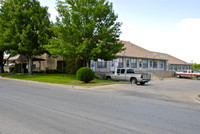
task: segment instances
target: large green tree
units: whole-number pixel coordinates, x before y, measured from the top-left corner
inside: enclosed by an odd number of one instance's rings
[[[11,10],[13,11],[14,6],[12,2],[10,1],[0,0],[0,73],[3,73],[4,71],[4,65],[5,63],[3,59],[5,53],[10,53],[10,56],[8,57],[18,54],[13,51],[13,50],[17,50],[17,46],[15,40],[16,35],[15,34],[15,27],[12,25],[15,25],[15,23],[16,22],[12,21],[12,17]]]
[[[68,58],[72,58],[77,57],[82,58],[87,64],[91,60],[95,60],[99,59],[110,60],[116,58],[115,54],[123,50],[123,44],[119,42],[119,37],[121,33],[120,29],[121,23],[117,22],[116,21],[118,17],[114,12],[112,3],[110,3],[106,0],[66,0],[62,1],[58,0],[57,5],[57,10],[59,14],[59,17],[57,17],[57,21],[54,26],[54,31],[57,36],[51,40],[51,44],[46,47],[50,53]]]
[[[47,11],[49,9],[46,7],[42,7],[39,2],[38,0],[4,0],[2,1],[1,2],[1,10],[2,18],[4,18],[3,24],[4,28],[2,44],[4,44],[4,46],[11,46],[11,48],[9,48],[8,52],[12,54],[21,54],[26,56],[28,60],[28,71],[31,76],[32,74],[32,62],[33,56],[44,54],[45,50],[43,46],[47,44],[52,34],[50,29],[49,28],[51,24],[49,19],[49,15]]]
[[[5,29],[6,29],[6,24],[7,26],[6,22],[8,22],[5,20],[9,20],[9,16],[6,14],[8,14],[8,10],[4,10],[6,9],[4,8],[8,6],[8,3],[3,4],[3,2],[4,1],[0,0],[0,73],[3,73],[4,69],[3,70],[4,66],[3,61],[4,54],[6,51],[7,49],[8,51],[11,46],[8,44],[6,44],[6,37],[7,33]]]

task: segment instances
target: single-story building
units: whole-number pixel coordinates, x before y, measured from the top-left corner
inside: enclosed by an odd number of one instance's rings
[[[91,61],[91,67],[94,71],[99,72],[107,72],[114,71],[115,67],[115,61],[117,60],[118,62],[118,68],[132,68],[136,71],[161,71],[165,70],[174,71],[181,71],[189,69],[191,69],[192,64],[190,64],[179,59],[168,54],[157,52],[150,51],[136,45],[130,42],[124,41],[122,41],[126,50],[122,52],[116,54],[117,58],[117,59],[111,61],[106,61],[99,59],[96,63],[95,61]]]
[[[179,59],[168,54],[157,52],[150,51],[136,45],[130,42],[124,41],[122,41],[126,50],[116,54],[117,58],[117,59],[110,61],[106,61],[99,59],[95,62],[96,61],[91,61],[90,66],[93,71],[98,72],[110,72],[115,70],[115,65],[117,60],[118,66],[118,68],[132,68],[136,71],[162,71],[166,70],[173,71],[181,71],[189,69],[191,69],[192,64],[190,64]],[[33,70],[35,71],[39,71],[44,70],[42,71],[51,70],[56,70],[58,69],[60,64],[63,64],[63,58],[60,56],[51,56],[47,54],[43,54],[42,56],[36,56],[33,61]],[[19,56],[12,57],[10,58],[8,63],[14,62],[20,64],[20,63],[25,64],[27,63],[27,60],[22,56],[17,55]]]

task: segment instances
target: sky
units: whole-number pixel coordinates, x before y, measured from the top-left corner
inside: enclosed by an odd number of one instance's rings
[[[196,63],[200,64],[200,0],[108,0],[113,3],[114,12],[118,15],[118,22],[123,22],[121,29],[122,33],[120,37],[121,40],[128,41],[146,49],[152,51],[166,53],[176,57],[189,63]],[[42,6],[46,6],[49,7],[49,12],[51,16],[50,20],[55,21],[55,19],[58,14],[55,9],[56,5],[56,0],[39,0]]]

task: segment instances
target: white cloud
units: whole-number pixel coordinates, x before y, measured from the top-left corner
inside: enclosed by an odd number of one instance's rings
[[[199,53],[200,47],[200,19],[194,19],[190,18],[188,19],[184,19],[180,21],[177,25],[176,29],[171,30],[161,29],[142,28],[133,23],[128,23],[130,24],[124,23],[122,26],[122,32],[121,39],[123,40],[130,41],[133,43],[152,51],[156,51],[170,54],[187,62],[191,62],[193,59],[193,62],[200,63],[200,51]]]

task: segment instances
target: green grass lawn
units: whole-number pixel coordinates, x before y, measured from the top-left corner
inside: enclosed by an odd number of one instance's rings
[[[5,77],[9,78],[20,79],[26,80],[30,80],[34,81],[50,83],[61,84],[67,85],[82,86],[96,86],[105,85],[118,84],[122,84],[121,82],[111,81],[103,80],[95,78],[94,80],[89,83],[86,83],[86,84],[82,82],[77,80],[75,75],[65,74],[35,74],[31,76],[24,74],[17,74],[15,75],[10,75]]]

